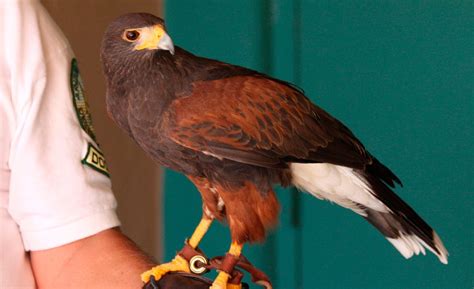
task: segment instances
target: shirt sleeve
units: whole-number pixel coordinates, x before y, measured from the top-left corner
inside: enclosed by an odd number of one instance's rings
[[[11,143],[9,162],[11,173],[8,211],[20,228],[25,250],[41,250],[56,247],[94,234],[106,229],[120,225],[115,212],[116,202],[111,189],[111,184],[100,147],[96,142],[82,88],[82,84],[76,64],[73,60],[73,54],[65,38],[45,10],[39,3],[20,6],[11,13],[17,15],[11,19],[12,26],[18,29],[12,41],[8,53],[11,60],[12,96],[16,117],[15,131]]]

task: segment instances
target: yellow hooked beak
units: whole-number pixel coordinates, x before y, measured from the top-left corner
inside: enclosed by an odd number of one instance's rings
[[[150,50],[158,49],[165,50],[169,51],[174,56],[174,46],[172,41],[169,35],[165,32],[163,27],[160,25],[156,25],[154,26],[141,28],[139,31],[140,35],[136,45],[135,45],[134,49],[137,50],[149,49]]]

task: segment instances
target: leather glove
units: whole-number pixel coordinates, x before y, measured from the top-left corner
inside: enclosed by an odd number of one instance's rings
[[[143,289],[181,289],[185,288],[202,289],[207,289],[212,285],[212,281],[206,278],[199,276],[186,273],[173,272],[165,274],[158,282],[153,279],[143,286]]]
[[[209,289],[213,282],[209,279],[201,276],[185,273],[173,272],[165,275],[158,281],[152,280],[143,286],[143,289],[183,289],[187,288],[194,289]],[[241,288],[249,288],[247,284],[243,283]]]

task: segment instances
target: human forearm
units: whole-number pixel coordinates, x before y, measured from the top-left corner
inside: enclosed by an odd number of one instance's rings
[[[93,289],[98,288],[141,288],[140,274],[148,269],[154,263],[137,248],[135,244],[116,229],[109,229],[87,238],[53,249],[31,252],[32,265],[38,289],[81,288]]]

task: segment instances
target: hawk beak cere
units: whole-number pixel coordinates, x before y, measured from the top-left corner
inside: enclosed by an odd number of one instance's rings
[[[140,40],[137,44],[134,49],[139,50],[147,49],[152,50],[156,49],[167,50],[174,56],[174,46],[170,36],[166,33],[161,25],[156,25],[151,27],[147,27],[141,30]]]

